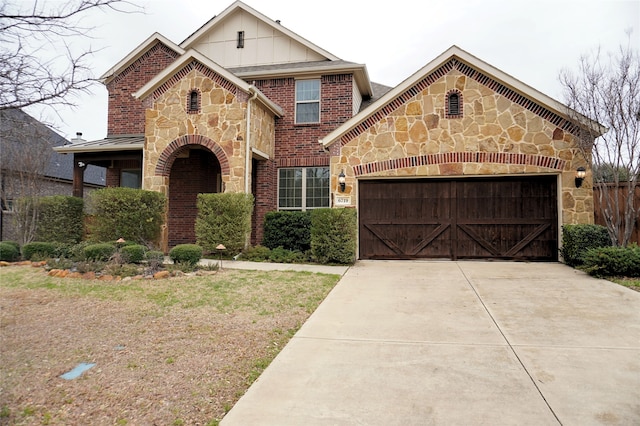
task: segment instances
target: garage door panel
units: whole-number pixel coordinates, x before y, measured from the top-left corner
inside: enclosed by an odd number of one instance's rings
[[[393,224],[385,223],[369,223],[361,228],[361,258],[402,258],[449,257],[450,249],[450,224],[437,224],[397,223]],[[446,255],[440,253],[445,251]]]
[[[359,215],[360,221],[360,258],[485,258],[551,260],[557,260],[557,191],[556,176],[491,178],[364,181],[360,183]]]

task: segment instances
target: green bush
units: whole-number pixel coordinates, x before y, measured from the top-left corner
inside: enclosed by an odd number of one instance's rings
[[[7,241],[5,242],[0,242],[0,261],[12,262],[18,260],[20,256],[19,245],[12,242]]]
[[[250,247],[244,250],[242,254],[241,260],[253,261],[258,262],[263,262],[269,260],[271,250],[266,247],[258,245],[259,246]]]
[[[611,246],[611,242],[606,227],[592,224],[578,224],[574,225],[563,225],[562,230],[563,241],[560,252],[566,264],[573,267],[583,265],[585,253],[592,248],[605,247]]]
[[[57,195],[57,196],[40,197],[38,204],[39,213],[36,231],[36,238],[38,241],[74,244],[80,242],[84,233],[84,222],[83,215],[84,203],[83,199],[78,197]]]
[[[310,249],[311,245],[311,214],[309,211],[305,212],[293,211],[276,211],[265,214],[263,245],[271,249],[281,247],[288,250],[304,252]]]
[[[78,261],[82,261],[86,260],[86,256],[84,250],[88,246],[96,244],[88,240],[86,241],[82,241],[70,247],[68,254],[68,256],[71,260]]]
[[[170,251],[169,256],[173,262],[177,264],[182,263],[187,264],[193,266],[197,264],[202,257],[203,253],[203,249],[199,245],[191,244],[181,244],[176,246]]]
[[[120,252],[123,258],[126,263],[140,263],[145,257],[145,250],[146,250],[145,246],[137,244],[133,244],[131,245],[125,245],[124,247],[120,248]]]
[[[305,261],[305,256],[302,252],[289,250],[285,249],[282,247],[277,247],[270,250],[269,261],[277,263],[301,263]]]
[[[224,245],[228,253],[238,253],[242,251],[247,241],[251,231],[251,217],[253,209],[253,198],[252,194],[236,193],[216,193],[214,194],[198,194],[197,202],[198,214],[196,221],[195,228],[197,243],[205,250],[210,253],[216,252],[216,247],[220,244]]]
[[[87,246],[83,248],[84,259],[91,261],[106,261],[110,259],[116,251],[116,247],[112,244],[108,243],[99,243],[93,244]]]
[[[163,223],[166,203],[166,197],[158,192],[129,188],[119,187],[117,188],[106,188],[94,191],[90,195],[89,207],[94,212],[90,225],[90,238],[95,241],[106,242],[122,238],[129,241],[141,244],[156,243],[161,235],[161,227]]]
[[[22,254],[24,259],[29,260],[38,260],[50,258],[54,257],[56,253],[56,247],[53,243],[47,242],[29,242],[31,243],[24,244],[22,248]]]
[[[588,250],[584,256],[584,260],[583,269],[587,271],[590,275],[601,277],[617,276],[634,277],[640,277],[640,247],[634,244],[627,247],[601,247]]]
[[[157,262],[161,264],[164,262],[164,253],[160,251],[149,251],[145,253],[145,259],[149,262]]]
[[[355,256],[357,232],[357,219],[356,210],[344,208],[336,209],[324,208],[322,209],[313,209],[311,215],[311,248],[313,256],[321,263],[325,263],[352,264],[355,260]]]

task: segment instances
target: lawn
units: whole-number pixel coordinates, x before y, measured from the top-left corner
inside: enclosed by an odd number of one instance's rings
[[[298,272],[268,272],[225,270],[209,276],[179,277],[161,280],[134,280],[114,282],[50,277],[40,268],[9,266],[0,269],[0,424],[24,425],[60,424],[122,425],[215,425],[236,402],[337,283],[339,276]],[[96,364],[77,379],[67,380],[59,377],[80,363]]]

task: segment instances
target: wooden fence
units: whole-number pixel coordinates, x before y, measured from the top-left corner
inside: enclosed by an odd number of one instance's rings
[[[640,184],[635,186],[634,191],[634,204],[636,211],[636,215],[634,223],[634,227],[630,241],[640,244]],[[594,205],[595,223],[601,225],[606,226],[603,216],[600,209],[600,188],[594,186]],[[622,216],[624,209],[623,211],[627,198],[627,193],[628,191],[626,185],[620,184],[617,189],[620,196],[620,213]],[[616,183],[608,184],[609,197],[613,197],[616,191],[615,184]]]

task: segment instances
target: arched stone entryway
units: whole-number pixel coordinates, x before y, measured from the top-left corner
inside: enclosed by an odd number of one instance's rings
[[[214,193],[224,191],[222,176],[229,173],[228,161],[224,152],[216,143],[205,137],[194,135],[188,135],[175,140],[164,149],[156,167],[156,175],[167,178],[168,207],[166,224],[167,228],[166,239],[168,250],[179,244],[196,243],[195,228],[195,223],[197,215],[197,195],[201,193]]]
[[[180,153],[173,162],[169,178],[168,211],[168,243],[170,248],[179,244],[196,243],[195,224],[197,213],[197,195],[201,193],[216,193],[221,191],[221,171],[219,162],[211,152],[194,144],[194,146],[182,148]]]

